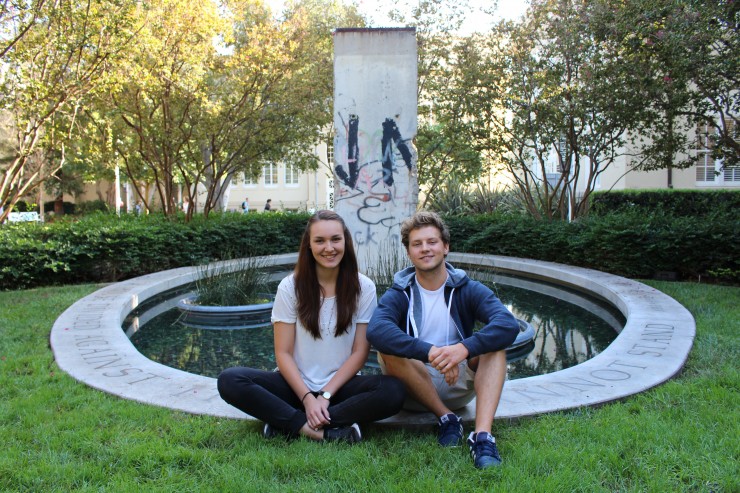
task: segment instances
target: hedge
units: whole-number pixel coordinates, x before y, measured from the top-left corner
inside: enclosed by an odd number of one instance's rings
[[[21,223],[7,224],[0,228],[0,289],[18,289],[47,285],[92,282],[113,282],[172,268],[203,264],[211,261],[255,255],[279,254],[297,251],[300,239],[308,218],[306,214],[226,214],[211,214],[208,219],[197,217],[189,223],[180,220],[170,220],[154,214],[148,216],[96,214],[77,220],[67,220],[47,224]]]
[[[509,216],[489,217],[488,225],[477,233],[460,239],[461,243],[451,245],[451,250],[501,255],[550,261],[595,269],[631,278],[666,277],[676,279],[694,279],[733,283],[740,281],[740,228],[735,214],[711,214],[701,217],[678,217],[663,213],[623,212],[599,217],[595,216],[572,223],[560,221],[538,221],[528,218]],[[456,228],[458,218],[450,217],[446,219],[452,231]],[[463,227],[468,228],[469,220],[462,218]]]
[[[602,216],[618,212],[634,212],[638,211],[650,214],[657,212],[662,212],[673,216],[698,217],[708,214],[730,214],[740,210],[740,190],[680,190],[661,189],[657,190],[632,190],[601,192],[596,192],[590,196],[590,214]]]
[[[304,213],[240,214],[213,214],[207,219],[197,216],[189,223],[156,215],[145,216],[96,214],[73,221],[61,221],[47,224],[23,223],[6,224],[0,227],[0,289],[19,289],[46,285],[118,281],[158,271],[230,258],[295,252],[309,216]],[[591,217],[572,223],[557,221],[536,221],[526,216],[494,215],[451,216],[446,218],[451,234],[452,251],[484,253],[550,261],[600,270],[632,278],[668,276],[678,279],[697,279],[733,283],[740,283],[740,228],[734,211],[697,216],[675,216],[662,211],[648,213],[638,210]]]

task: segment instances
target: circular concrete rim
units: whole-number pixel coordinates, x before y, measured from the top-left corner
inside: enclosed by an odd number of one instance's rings
[[[599,355],[579,365],[549,374],[507,381],[496,414],[496,419],[512,419],[587,406],[594,406],[625,398],[663,383],[677,374],[686,361],[695,337],[695,322],[689,311],[669,296],[642,283],[598,271],[541,261],[498,256],[451,253],[447,258],[452,264],[481,265],[498,272],[536,278],[580,289],[603,299],[617,307],[626,317],[626,324],[614,342]],[[56,320],[51,331],[50,342],[58,366],[74,378],[95,388],[128,399],[191,413],[243,419],[254,419],[222,401],[217,392],[215,379],[189,373],[162,365],[145,357],[136,350],[121,327],[126,316],[144,301],[162,292],[194,281],[198,268],[186,267],[155,273],[107,286],[77,301]],[[381,422],[385,424],[424,424],[437,422],[431,413],[402,413]],[[267,266],[294,265],[298,254],[287,254],[259,258]],[[465,419],[475,419],[474,401],[458,413]],[[146,321],[134,320],[134,330]]]

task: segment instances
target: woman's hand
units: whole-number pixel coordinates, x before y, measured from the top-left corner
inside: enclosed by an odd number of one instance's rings
[[[317,397],[310,393],[304,400],[304,406],[309,427],[315,430],[318,430],[330,424],[331,420],[328,410],[329,405],[329,401],[323,398]]]

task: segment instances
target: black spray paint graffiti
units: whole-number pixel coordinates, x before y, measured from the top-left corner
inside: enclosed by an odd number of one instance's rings
[[[411,152],[406,142],[402,138],[396,122],[393,119],[388,118],[382,123],[383,131],[381,143],[382,149],[382,155],[383,181],[388,186],[392,186],[394,182],[393,175],[393,168],[395,163],[395,159],[392,147],[391,142],[395,143],[404,160],[410,172],[412,169],[412,157]]]
[[[355,188],[359,174],[359,148],[358,139],[359,119],[357,115],[349,115],[348,138],[348,160],[349,174],[348,176],[341,165],[336,165],[335,170],[337,175],[341,181],[351,188]]]
[[[382,124],[381,150],[382,154],[382,178],[385,185],[390,187],[394,184],[393,171],[395,164],[395,157],[392,143],[398,149],[409,171],[412,171],[412,153],[406,141],[402,137],[396,123],[393,119],[387,118]],[[356,188],[360,170],[359,155],[359,141],[358,137],[359,119],[357,115],[350,115],[347,135],[348,147],[347,161],[349,170],[349,175],[342,165],[336,165],[335,170],[336,174],[340,181],[352,189]]]

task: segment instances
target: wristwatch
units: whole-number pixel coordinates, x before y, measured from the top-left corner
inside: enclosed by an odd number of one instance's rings
[[[328,401],[331,399],[332,395],[330,392],[323,390],[321,390],[319,395]]]

